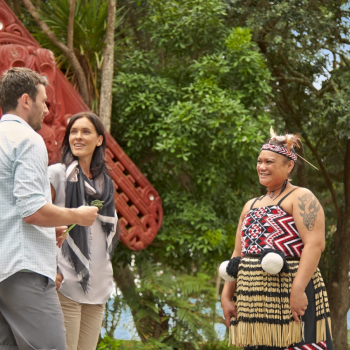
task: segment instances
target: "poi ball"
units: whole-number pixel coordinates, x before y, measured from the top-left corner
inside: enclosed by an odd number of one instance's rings
[[[230,261],[225,261],[221,263],[219,269],[219,275],[226,281],[231,282],[235,280],[235,278],[227,274],[227,273],[226,269],[229,262]]]
[[[284,263],[283,259],[279,254],[271,252],[271,253],[266,254],[263,258],[261,262],[262,269],[266,272],[270,274],[276,274],[280,272],[283,267]]]

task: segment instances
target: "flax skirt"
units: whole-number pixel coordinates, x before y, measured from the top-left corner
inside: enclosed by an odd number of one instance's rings
[[[269,274],[262,270],[259,258],[251,257],[243,257],[240,262],[234,299],[237,309],[237,318],[231,317],[230,335],[229,344],[247,349],[322,349],[333,350],[330,333],[331,321],[327,294],[320,271],[316,270],[305,291],[308,298],[308,306],[305,314],[301,319],[301,323],[296,323],[292,317],[289,300],[292,283],[299,265],[299,260],[288,260],[289,273],[282,272],[275,275]],[[316,346],[314,347],[303,347],[305,346]]]

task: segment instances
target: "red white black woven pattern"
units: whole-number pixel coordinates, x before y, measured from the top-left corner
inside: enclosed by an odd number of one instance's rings
[[[246,254],[260,254],[260,252],[266,248],[270,248],[284,252],[287,257],[300,257],[304,246],[302,241],[296,228],[294,220],[292,216],[277,205],[274,205],[251,209],[246,215],[242,224],[241,230],[242,256]]]
[[[297,161],[297,157],[295,153],[291,151],[288,151],[288,149],[284,147],[268,143],[267,143],[262,146],[261,150],[268,150],[285,156],[296,162]]]
[[[325,341],[321,341],[323,342],[309,344],[298,347],[290,347],[287,349],[284,350],[327,350],[327,345]]]

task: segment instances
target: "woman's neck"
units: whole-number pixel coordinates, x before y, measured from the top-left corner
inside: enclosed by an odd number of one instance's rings
[[[283,180],[280,184],[270,185],[272,186],[267,186],[267,191],[270,192],[274,192],[280,190],[282,187],[284,182]]]
[[[90,173],[91,160],[84,159],[80,159],[79,157],[78,162],[80,167],[85,175],[89,178],[93,177],[92,176],[91,171]]]
[[[267,191],[265,195],[266,196],[270,197],[273,201],[274,200],[280,196],[282,192],[283,192],[291,186],[289,181],[288,180],[286,184],[284,180],[278,187],[278,185],[272,186],[267,187]]]

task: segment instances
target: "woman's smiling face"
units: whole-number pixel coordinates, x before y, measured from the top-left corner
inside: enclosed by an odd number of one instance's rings
[[[272,189],[281,185],[291,172],[294,166],[294,160],[286,161],[287,158],[284,156],[267,150],[263,150],[260,154],[257,161],[257,170],[259,178],[260,184],[271,189]]]
[[[76,120],[72,126],[70,131],[69,138],[69,142],[72,153],[79,159],[86,158],[92,158],[95,148],[101,145],[103,140],[103,136],[97,134],[95,127],[92,123],[87,117],[83,117]]]

